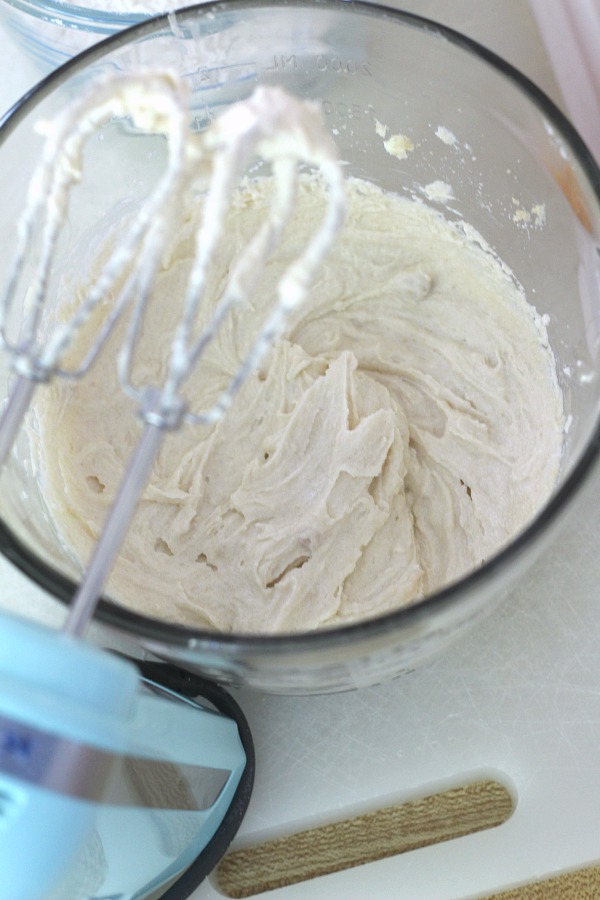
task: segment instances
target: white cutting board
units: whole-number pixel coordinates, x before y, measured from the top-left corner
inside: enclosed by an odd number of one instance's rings
[[[600,860],[600,509],[600,478],[599,474],[578,501],[570,526],[515,589],[509,601],[433,663],[392,683],[347,694],[322,697],[267,697],[244,691],[237,694],[255,735],[258,772],[252,800],[235,845],[239,846],[383,807],[482,777],[492,777],[509,786],[517,801],[513,816],[500,827],[261,895],[272,900],[371,900],[400,897],[415,900],[465,900]],[[436,18],[484,42],[523,70],[560,103],[561,99],[526,0],[452,0],[415,0],[395,5]],[[27,612],[51,624],[60,621],[60,608],[0,558],[0,607]],[[37,74],[0,29],[0,109],[5,109],[36,81]],[[220,895],[208,881],[194,895],[195,900],[216,900]]]
[[[478,777],[492,777],[512,788],[517,806],[511,818],[498,828],[261,895],[276,900],[371,900],[394,897],[416,900],[463,900],[600,860],[600,476],[596,478],[578,505],[571,525],[516,588],[510,600],[434,662],[394,682],[348,694],[315,698],[272,698],[242,692],[238,695],[254,734],[258,759],[255,793],[236,844],[242,845],[432,793],[443,787],[464,784]],[[207,884],[193,895],[201,900],[220,896]]]

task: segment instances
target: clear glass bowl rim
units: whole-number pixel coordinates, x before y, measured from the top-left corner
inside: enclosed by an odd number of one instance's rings
[[[93,32],[95,24],[104,28],[111,26],[120,29],[126,28],[157,16],[140,11],[130,12],[115,10],[105,10],[65,0],[0,0],[0,3],[4,3],[14,9],[38,19],[48,20],[54,23],[64,21],[70,27]]]
[[[96,621],[139,638],[182,650],[191,646],[195,652],[207,648],[214,654],[222,647],[228,657],[237,649],[270,656],[357,644],[416,627],[421,622],[485,588],[496,576],[530,549],[551,527],[587,482],[600,455],[600,412],[588,443],[572,470],[544,507],[527,527],[483,566],[443,589],[396,610],[338,627],[306,632],[269,634],[223,633],[193,628],[143,616],[105,598],[99,602],[95,615]],[[492,51],[460,32],[422,16],[362,0],[210,0],[204,3],[180,8],[175,12],[180,20],[190,15],[211,16],[223,8],[239,11],[272,7],[314,10],[316,6],[331,11],[389,18],[447,40],[473,57],[475,61],[490,66],[525,94],[568,144],[586,176],[600,208],[600,168],[576,129],[548,96],[520,71]],[[170,12],[148,18],[95,44],[52,72],[21,98],[0,120],[0,148],[20,119],[40,100],[74,72],[83,70],[88,63],[144,35],[168,26]],[[47,564],[19,540],[0,518],[0,552],[31,580],[62,602],[69,603],[76,588],[75,583]],[[59,6],[62,11],[65,5],[44,0],[44,6]]]

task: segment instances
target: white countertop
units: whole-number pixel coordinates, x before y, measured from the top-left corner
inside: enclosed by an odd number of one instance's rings
[[[600,472],[577,500],[570,525],[516,587],[510,600],[434,662],[396,682],[344,695],[318,698],[262,697],[246,691],[238,694],[254,733],[258,760],[255,792],[238,840],[243,843],[260,834],[292,830],[427,793],[436,786],[462,783],[473,775],[488,774],[509,785],[519,800],[512,818],[498,828],[261,895],[271,900],[369,900],[402,896],[414,900],[461,900],[600,860],[600,587]],[[402,7],[442,21],[480,40],[512,62],[561,104],[562,99],[525,0],[413,0]],[[45,621],[56,621],[57,605],[0,559],[0,607],[28,612]],[[0,108],[5,109],[34,83],[36,72],[0,29]],[[200,900],[221,897],[208,882],[193,895]]]

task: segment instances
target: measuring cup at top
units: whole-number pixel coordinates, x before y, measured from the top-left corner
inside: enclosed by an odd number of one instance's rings
[[[227,410],[240,386],[283,330],[290,313],[304,300],[316,271],[343,222],[345,208],[343,178],[334,142],[322,125],[316,105],[296,99],[279,88],[260,87],[247,99],[233,104],[200,135],[191,131],[185,86],[167,71],[142,70],[101,79],[53,122],[44,125],[48,138],[18,228],[17,249],[0,302],[0,341],[11,355],[15,377],[0,423],[0,466],[5,462],[37,385],[57,377],[76,379],[86,375],[120,316],[129,315],[126,338],[115,361],[123,390],[134,398],[144,427],[75,596],[65,626],[65,631],[80,636],[91,618],[149,476],[165,431],[179,428],[185,422],[200,425],[217,421]],[[87,139],[116,117],[124,117],[139,131],[164,135],[168,149],[164,171],[138,211],[123,228],[119,240],[69,319],[43,328],[53,255],[68,217],[70,193],[82,176],[82,150]],[[184,392],[185,382],[235,305],[246,302],[256,289],[263,267],[279,243],[285,225],[294,213],[298,170],[303,163],[320,171],[328,189],[328,204],[321,224],[278,282],[273,306],[265,321],[257,322],[256,335],[238,371],[210,408],[194,412]],[[163,384],[133,385],[132,365],[158,265],[191,174],[209,171],[209,184],[195,238],[195,252],[183,303],[183,315],[173,338]],[[237,258],[206,327],[199,335],[193,330],[206,292],[209,263],[220,241],[224,240],[223,223],[233,195],[250,163],[257,158],[269,164],[274,183],[273,199],[267,217]],[[115,293],[112,308],[83,359],[71,368],[64,361],[96,307],[111,291]],[[24,284],[25,261],[35,252],[35,282]]]

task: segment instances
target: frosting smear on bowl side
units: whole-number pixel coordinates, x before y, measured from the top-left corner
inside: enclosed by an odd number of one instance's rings
[[[454,225],[422,203],[392,195],[363,180],[347,180],[347,223],[324,263],[310,295],[258,371],[249,376],[227,414],[216,424],[168,434],[109,583],[109,593],[118,602],[152,617],[227,632],[299,632],[359,620],[405,605],[453,582],[484,563],[519,532],[545,504],[558,476],[563,436],[562,400],[544,324],[504,267]],[[119,388],[114,358],[125,326],[123,321],[88,375],[77,385],[55,382],[37,396],[35,419],[46,501],[61,539],[82,564],[88,559],[139,433],[134,406]],[[273,285],[322,220],[326,195],[319,179],[302,176],[297,209],[275,257],[267,264],[252,302],[235,310],[191,378],[189,395],[199,409],[214,402],[239,367],[262,314],[273,305]],[[155,380],[169,352],[193,255],[193,215],[190,210],[175,233],[158,275],[142,338],[137,374]],[[210,273],[209,297],[217,292],[238,253],[256,231],[270,202],[271,178],[257,178],[243,183],[229,212],[225,234]],[[111,308],[108,297],[90,326],[89,339]],[[210,318],[209,302],[197,327]]]

